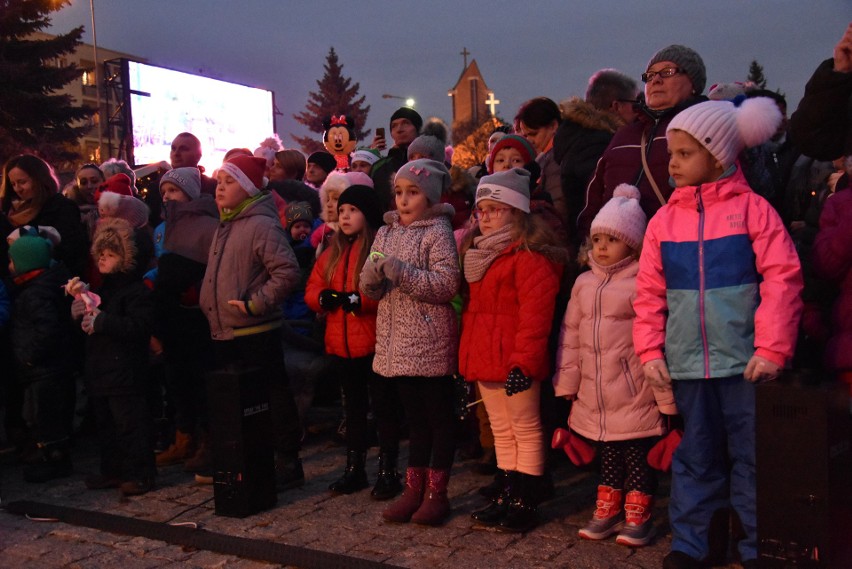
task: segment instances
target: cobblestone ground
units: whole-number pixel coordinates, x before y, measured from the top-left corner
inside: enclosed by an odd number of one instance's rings
[[[457,462],[449,488],[454,514],[442,528],[426,528],[410,524],[385,524],[380,515],[385,504],[372,501],[367,490],[350,496],[331,497],[326,486],[340,475],[345,462],[344,451],[328,433],[308,436],[303,454],[307,482],[304,487],[280,494],[275,508],[244,519],[215,516],[212,487],[198,485],[177,466],[160,469],[156,490],[140,497],[122,498],[115,490],[89,491],[84,488],[83,477],[97,471],[97,454],[86,439],[74,451],[75,471],[72,477],[40,486],[23,483],[19,466],[5,463],[0,478],[3,504],[18,500],[30,500],[158,522],[195,522],[208,531],[298,546],[412,568],[498,568],[503,567],[604,569],[626,567],[637,569],[661,567],[661,559],[669,551],[670,538],[666,513],[669,480],[663,478],[654,512],[657,536],[651,546],[635,550],[616,545],[614,539],[592,543],[577,538],[577,531],[592,514],[595,486],[593,472],[576,469],[565,461],[555,467],[556,496],[540,507],[542,525],[525,535],[509,535],[474,527],[469,514],[486,504],[476,490],[490,479],[471,473],[470,462]],[[62,523],[35,521],[0,510],[0,568],[115,568],[130,569],[156,567],[245,568],[273,567],[277,565],[201,550],[193,550],[142,537],[127,536]],[[375,473],[376,448],[369,453],[371,480]]]

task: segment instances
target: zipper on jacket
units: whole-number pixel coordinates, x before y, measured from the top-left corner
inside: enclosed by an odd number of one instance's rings
[[[595,290],[595,300],[593,308],[593,346],[595,357],[595,381],[596,395],[599,411],[599,418],[600,440],[604,440],[605,427],[606,417],[605,404],[603,396],[603,384],[602,359],[601,355],[602,349],[600,343],[600,331],[602,316],[601,306],[602,292],[609,282],[611,275],[608,273]]]
[[[701,195],[701,186],[696,187],[697,210],[699,218],[698,231],[698,248],[699,282],[699,314],[702,342],[705,380],[710,377],[710,371],[709,352],[706,327],[705,306],[706,278],[704,256],[704,231],[705,215],[702,196]]]

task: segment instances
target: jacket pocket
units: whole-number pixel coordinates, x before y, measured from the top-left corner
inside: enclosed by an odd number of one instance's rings
[[[636,397],[638,391],[635,382],[635,380],[630,369],[629,364],[626,358],[621,358],[620,361],[624,377],[632,397]]]

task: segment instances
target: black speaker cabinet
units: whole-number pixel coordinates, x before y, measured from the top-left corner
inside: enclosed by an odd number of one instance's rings
[[[217,515],[242,518],[274,506],[277,500],[275,484],[274,455],[267,383],[258,368],[217,370],[207,376],[207,388],[210,431],[214,468],[213,472],[215,511]]]
[[[852,470],[850,456],[850,409],[848,387],[833,382],[815,383],[813,376],[801,373],[785,375],[778,381],[757,386],[756,396],[756,452],[758,541],[759,566],[771,569],[810,567],[852,569]]]

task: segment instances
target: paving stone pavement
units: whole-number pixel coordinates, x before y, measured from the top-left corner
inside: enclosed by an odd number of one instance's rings
[[[30,500],[158,522],[195,522],[208,531],[309,548],[410,568],[566,568],[599,569],[621,568],[646,569],[661,567],[662,557],[669,551],[670,537],[666,512],[669,480],[663,477],[654,510],[657,537],[649,547],[634,550],[614,544],[614,539],[598,542],[579,540],[576,532],[587,521],[594,507],[595,480],[593,471],[576,469],[565,460],[555,467],[556,496],[540,507],[541,525],[525,535],[510,535],[474,527],[469,513],[486,505],[476,490],[490,479],[472,473],[469,462],[456,462],[449,488],[454,513],[444,526],[437,528],[385,523],[380,516],[385,504],[371,500],[368,490],[348,496],[331,496],[326,487],[341,474],[345,461],[345,451],[327,434],[308,436],[303,454],[306,486],[280,494],[275,508],[243,519],[215,516],[212,486],[200,486],[178,466],[160,469],[156,490],[140,497],[122,498],[116,490],[88,491],[82,482],[86,475],[98,472],[97,454],[90,441],[81,441],[74,450],[74,476],[42,485],[24,484],[19,465],[1,465],[2,504],[18,500]],[[249,569],[275,567],[279,565],[178,546],[138,536],[127,536],[63,523],[35,521],[0,510],[0,568],[115,568],[128,569],[160,567]],[[376,448],[369,452],[369,478],[375,477]]]

